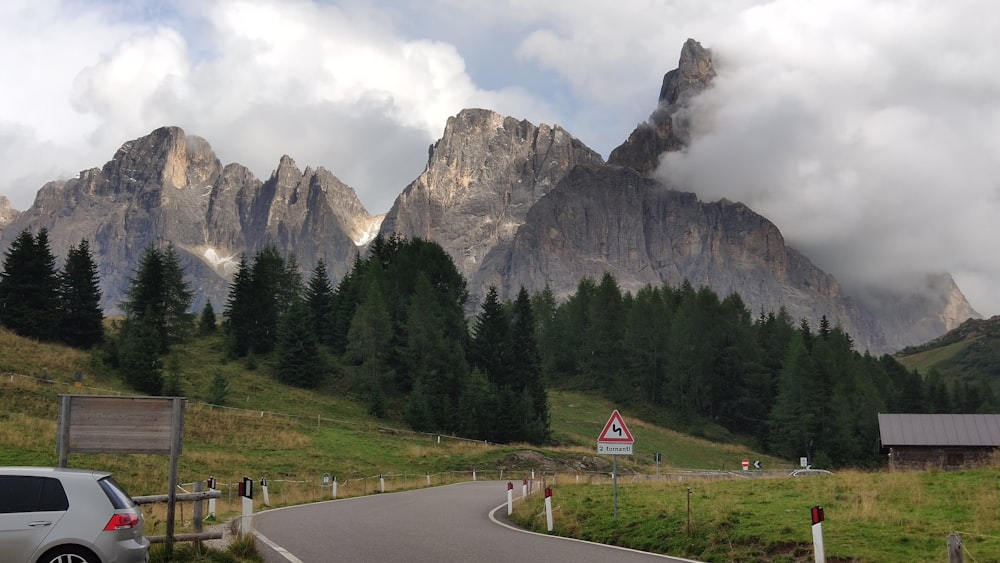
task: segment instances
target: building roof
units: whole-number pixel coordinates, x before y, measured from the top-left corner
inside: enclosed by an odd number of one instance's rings
[[[881,446],[987,446],[1000,447],[1000,415],[994,414],[885,414],[879,413],[878,418]]]

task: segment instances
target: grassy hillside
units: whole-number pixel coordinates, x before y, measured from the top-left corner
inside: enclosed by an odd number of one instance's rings
[[[519,477],[533,470],[540,473],[608,474],[609,458],[596,455],[596,439],[615,405],[586,394],[554,390],[550,394],[553,434],[558,447],[541,448],[525,445],[488,445],[478,441],[409,432],[399,420],[377,420],[333,384],[314,392],[278,384],[272,379],[267,357],[260,360],[256,370],[247,370],[243,362],[222,362],[218,336],[179,347],[175,356],[188,402],[185,418],[184,451],[180,461],[179,478],[184,484],[214,476],[222,483],[235,483],[243,476],[268,477],[279,502],[296,502],[320,495],[321,476],[326,473],[338,479],[340,495],[371,493],[382,474],[389,489],[450,479],[470,478],[473,470],[485,477]],[[30,341],[0,330],[0,464],[56,465],[55,436],[59,393],[132,394],[113,374],[103,369],[97,355]],[[739,469],[742,458],[761,459],[767,468],[783,467],[787,462],[759,455],[742,446],[711,443],[649,424],[622,412],[636,439],[635,458],[620,460],[624,471],[654,474],[653,453],[662,453],[661,471],[677,468]],[[168,469],[166,456],[142,455],[121,456],[72,454],[69,465],[113,470],[134,495],[164,493]],[[231,387],[227,408],[213,408],[201,402],[214,376],[223,374]],[[71,384],[75,373],[82,374],[83,388]]]
[[[989,319],[970,319],[957,328],[934,340],[922,345],[906,348],[896,355],[897,359],[909,369],[915,369],[925,376],[932,370],[936,370],[948,381],[963,383],[989,382],[995,394],[1000,392],[1000,316]]]

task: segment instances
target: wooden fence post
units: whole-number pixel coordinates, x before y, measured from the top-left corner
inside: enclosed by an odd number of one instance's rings
[[[193,525],[194,533],[199,534],[203,532],[203,501],[199,500],[194,502],[192,520],[193,518]],[[201,480],[195,480],[193,490],[196,494],[202,492],[203,488]],[[200,547],[201,543],[200,541],[195,541],[196,545]]]
[[[948,563],[964,563],[963,547],[961,538],[957,533],[952,533],[947,536],[948,556]]]

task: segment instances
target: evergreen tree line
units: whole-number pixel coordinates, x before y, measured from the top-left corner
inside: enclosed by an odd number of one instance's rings
[[[493,290],[470,331],[463,309],[468,296],[465,281],[441,246],[418,238],[408,240],[396,236],[376,238],[366,258],[357,257],[350,272],[334,287],[321,260],[303,285],[294,258],[285,261],[274,248],[265,248],[250,261],[243,256],[233,280],[223,315],[228,355],[255,363],[256,356],[273,352],[276,358],[275,378],[285,383],[312,388],[328,383],[340,383],[367,400],[372,415],[401,415],[415,430],[453,433],[498,442],[545,442],[550,434],[548,404],[534,332],[536,324],[529,295],[523,291],[516,302],[500,305]]]
[[[225,354],[255,368],[257,355],[273,355],[275,377],[282,382],[312,389],[328,383],[364,396],[375,416],[402,415],[414,429],[454,433],[499,442],[548,440],[550,425],[546,386],[597,389],[616,402],[645,413],[648,418],[712,438],[735,435],[751,437],[758,448],[785,458],[805,456],[822,465],[868,464],[877,460],[877,412],[996,412],[999,403],[987,384],[946,384],[934,370],[925,379],[887,355],[879,357],[855,352],[850,336],[823,317],[817,330],[781,311],[753,315],[736,293],[722,299],[708,288],[647,286],[634,294],[622,292],[613,276],[581,280],[576,292],[560,304],[548,289],[531,296],[522,289],[514,302],[501,303],[492,287],[470,327],[463,310],[468,295],[465,282],[446,253],[432,242],[395,236],[375,239],[366,258],[358,256],[350,271],[334,288],[321,261],[304,284],[294,257],[284,258],[272,246],[261,250],[251,262],[242,256],[224,310]],[[189,310],[194,299],[173,246],[145,249],[121,307],[125,314],[105,346],[107,359],[134,388],[152,394],[181,395],[179,364],[170,349],[197,332],[214,332],[217,318],[210,302],[198,321]],[[104,338],[96,269],[86,239],[70,250],[62,272],[56,271],[44,228],[35,236],[24,230],[7,251],[0,279],[0,323],[20,335],[89,348]],[[225,401],[229,385],[218,375],[208,393],[217,405]]]
[[[100,305],[101,296],[96,266],[87,239],[69,249],[62,271],[57,270],[50,246],[47,229],[41,228],[36,236],[26,229],[14,240],[6,252],[0,277],[0,324],[18,335],[48,342],[61,342],[77,348],[90,348],[104,340],[103,315]]]
[[[607,273],[599,282],[583,279],[575,293],[558,306],[548,290],[533,297],[539,320],[539,342],[544,372],[551,385],[597,388],[617,402],[646,412],[651,419],[706,436],[740,435],[751,437],[759,449],[786,458],[806,457],[821,465],[864,465],[877,461],[877,413],[995,412],[998,404],[988,386],[947,385],[933,373],[925,380],[887,355],[879,357],[855,352],[850,336],[823,317],[816,331],[804,320],[796,324],[784,309],[754,317],[736,293],[721,299],[708,288],[695,289],[687,281],[677,288],[646,286],[634,295],[621,292],[614,277]]]

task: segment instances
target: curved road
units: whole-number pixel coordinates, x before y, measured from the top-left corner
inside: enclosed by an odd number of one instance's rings
[[[682,562],[687,560],[527,532],[506,524],[506,482],[480,481],[404,492],[365,496],[286,508],[259,513],[254,518],[258,549],[268,563],[387,562],[427,563],[456,562],[500,562],[535,560],[552,563],[645,562]],[[520,496],[520,487],[515,487],[515,495]]]

